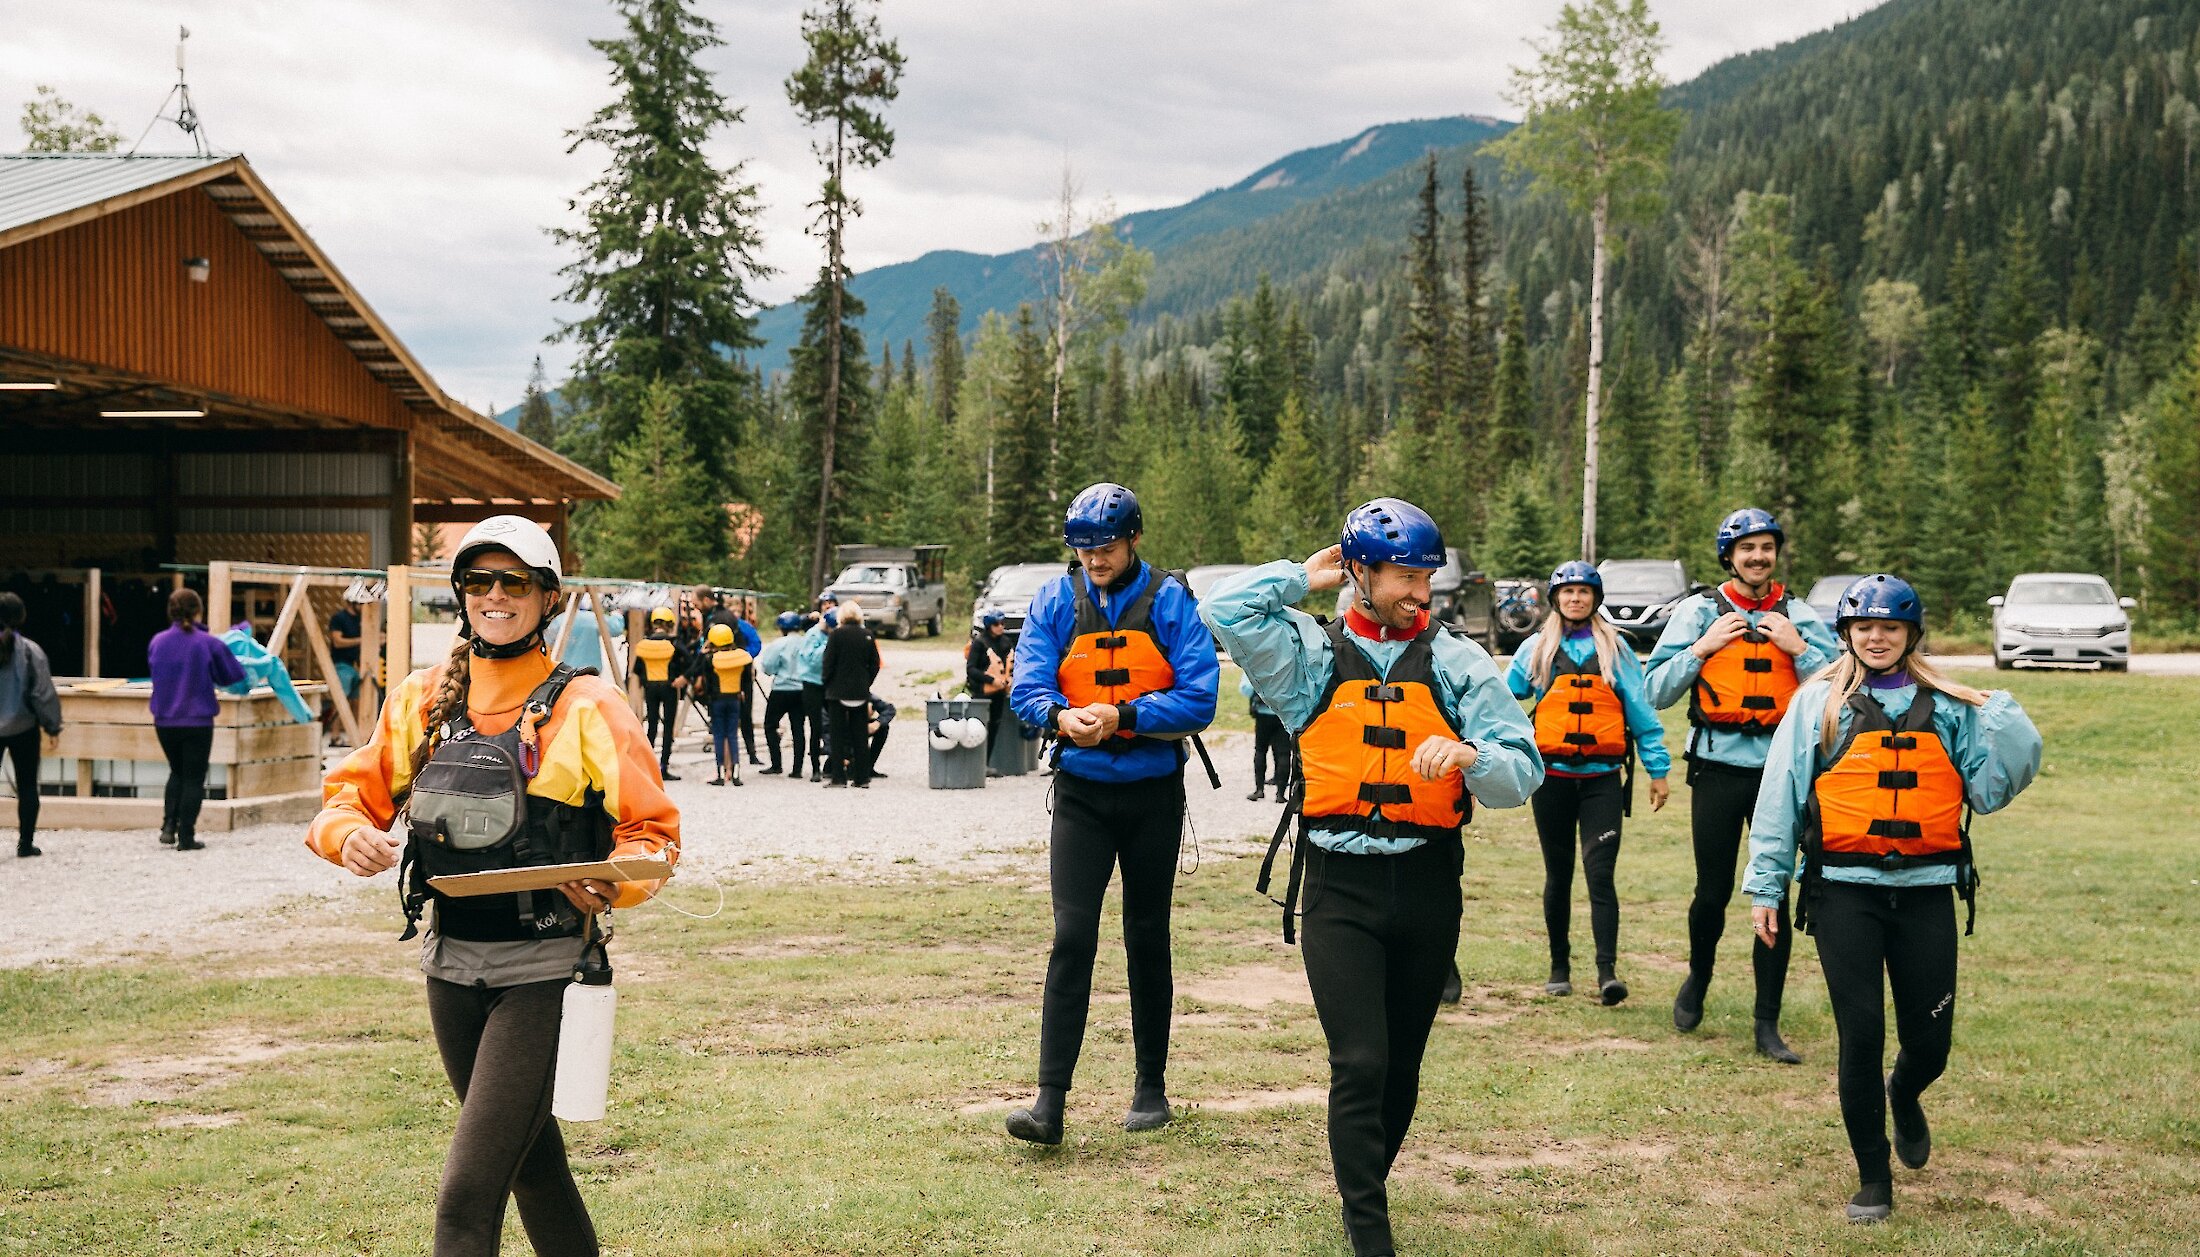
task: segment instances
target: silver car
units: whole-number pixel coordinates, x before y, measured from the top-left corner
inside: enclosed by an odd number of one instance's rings
[[[2130,597],[2118,598],[2107,581],[2098,575],[2073,573],[2038,573],[2015,576],[2006,594],[1988,599],[1993,611],[1993,660],[1997,669],[2008,669],[2020,664],[2096,664],[2105,671],[2126,671],[2129,665],[2131,624],[2127,612],[2137,604]]]
[[[1069,570],[1064,562],[1007,565],[994,569],[975,601],[972,616],[974,625],[986,611],[999,611],[1004,614],[1006,631],[1011,641],[1019,636],[1031,602],[1039,590]]]

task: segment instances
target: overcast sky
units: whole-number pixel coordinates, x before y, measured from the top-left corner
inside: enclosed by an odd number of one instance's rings
[[[173,84],[176,25],[188,25],[192,93],[214,146],[242,154],[448,391],[478,408],[516,403],[533,355],[542,354],[555,380],[572,355],[567,344],[543,345],[560,320],[558,267],[569,259],[542,229],[569,221],[568,202],[600,168],[600,152],[566,153],[564,135],[610,97],[604,61],[586,42],[621,29],[607,0],[0,0],[0,106],[11,114],[0,147],[20,147],[12,119],[38,82],[105,116],[132,144]],[[1558,10],[1560,0],[1330,0],[886,0],[881,20],[907,56],[893,159],[850,180],[866,211],[850,235],[858,270],[949,247],[999,253],[1029,244],[1067,159],[1090,197],[1110,196],[1122,212],[1173,204],[1242,178],[1273,158],[1387,121],[1465,113],[1515,115],[1503,99],[1508,69]],[[783,81],[803,57],[796,0],[696,0],[726,41],[706,62],[747,120],[717,137],[713,152],[760,185],[766,259],[781,272],[757,294],[775,302],[794,294],[819,267],[818,244],[803,233],[817,177],[806,134],[786,104]],[[1871,7],[1871,0],[1652,0],[1667,37],[1666,74],[1682,80],[1723,57],[1795,38]],[[159,123],[142,151],[174,151],[182,136]]]

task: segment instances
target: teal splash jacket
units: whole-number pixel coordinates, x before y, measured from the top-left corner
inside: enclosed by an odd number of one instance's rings
[[[1799,876],[1797,846],[1803,815],[1817,776],[1827,765],[1821,752],[1820,725],[1830,693],[1829,683],[1817,680],[1800,689],[1772,738],[1749,832],[1750,857],[1744,888],[1756,906],[1776,907],[1790,880]],[[2042,755],[2042,736],[2007,691],[1993,691],[1984,708],[1975,708],[1943,695],[1936,695],[1932,726],[1964,780],[1967,799],[1978,814],[1995,812],[2008,804],[2037,777]],[[1822,870],[1825,880],[1893,887],[1944,885],[1956,882],[1957,867],[1943,864],[1893,870],[1832,865]],[[1917,686],[1862,690],[1876,698],[1891,719],[1901,716],[1917,697]],[[1846,735],[1852,716],[1841,711],[1835,745]]]
[[[1650,702],[1660,710],[1686,700],[1703,664],[1689,651],[1720,615],[1710,595],[1697,594],[1680,602],[1646,663]],[[1758,769],[1765,763],[1770,736],[1731,729],[1704,728],[1690,731],[1695,757],[1743,769]],[[1798,678],[1805,681],[1830,664],[1840,651],[1831,630],[1808,603],[1790,593],[1787,615],[1804,639],[1805,651],[1794,661]],[[1753,627],[1761,621],[1765,612],[1741,612]]]
[[[1645,668],[1621,638],[1614,662],[1615,688],[1623,704],[1628,732],[1645,769],[1654,780],[1666,777],[1670,769],[1670,756],[1663,742],[1663,730],[1648,694]],[[1530,662],[1542,636],[1540,631],[1523,642],[1514,655],[1505,679],[1514,697],[1531,700],[1530,713],[1549,687],[1536,687]],[[1619,760],[1590,758],[1585,760],[1545,761],[1546,773],[1559,776],[1588,777],[1619,771],[1623,764]],[[1578,664],[1591,664],[1595,657],[1595,642],[1587,628],[1568,633],[1560,647]]]
[[[802,683],[801,654],[809,643],[805,634],[785,634],[765,644],[756,661],[759,671],[770,680],[772,692],[798,693]],[[819,678],[821,683],[821,652]]]
[[[1333,672],[1331,644],[1319,621],[1292,606],[1308,595],[1309,576],[1299,561],[1277,560],[1223,581],[1200,604],[1199,612],[1259,695],[1295,736],[1309,726]],[[1464,775],[1472,795],[1485,807],[1520,807],[1541,783],[1545,769],[1535,747],[1532,725],[1505,687],[1493,660],[1480,645],[1445,632],[1432,643],[1437,699],[1444,712],[1478,755]],[[1397,854],[1420,845],[1422,840],[1320,830],[1318,818],[1309,820],[1309,840],[1327,850],[1349,854]],[[1353,642],[1383,676],[1405,651],[1406,641],[1373,641],[1353,635]]]

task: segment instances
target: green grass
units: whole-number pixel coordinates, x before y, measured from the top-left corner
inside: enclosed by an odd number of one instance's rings
[[[1489,815],[1470,837],[1463,963],[1470,995],[1440,1021],[1393,1197],[1404,1252],[1580,1254],[1827,1252],[1950,1254],[2190,1253],[2200,1226],[2199,856],[2192,828],[2200,809],[2200,679],[2022,673],[2009,679],[2048,738],[2046,775],[2015,807],[1977,826],[1985,882],[1977,937],[1964,940],[1961,1011],[1950,1074],[1927,1096],[1937,1139],[1932,1167],[1898,1174],[1896,1220],[1868,1233],[1837,1220],[1853,1180],[1832,1086],[1833,1032],[1811,946],[1797,948],[1785,1027],[1807,1064],[1783,1069],[1749,1055],[1747,937],[1736,905],[1703,1030],[1683,1039],[1668,1026],[1690,880],[1684,797],[1660,816],[1638,808],[1621,862],[1623,970],[1637,997],[1617,1010],[1540,996],[1539,863],[1524,810]],[[995,1101],[1025,1094],[1033,1068],[1048,912],[1032,881],[734,888],[717,920],[629,913],[618,949],[622,1006],[611,1118],[566,1133],[608,1251],[641,1254],[1342,1254],[1318,1101],[1232,1110],[1231,1100],[1322,1086],[1323,1043],[1309,1007],[1197,994],[1202,980],[1294,970],[1247,862],[1210,859],[1179,885],[1173,1095],[1194,1109],[1161,1134],[1131,1138],[1117,1127],[1132,1073],[1120,950],[1109,925],[1068,1146],[1048,1153],[1007,1141]],[[209,961],[0,971],[0,1253],[414,1253],[426,1251],[432,1196],[455,1111],[436,1059],[410,954],[382,915],[299,919],[294,937],[259,937]],[[178,1058],[228,1055],[181,1079]],[[514,1218],[506,1251],[528,1251]]]

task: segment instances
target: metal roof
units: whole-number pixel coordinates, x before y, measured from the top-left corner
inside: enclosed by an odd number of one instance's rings
[[[0,233],[91,206],[125,194],[207,170],[230,159],[228,154],[205,156],[126,156],[86,153],[37,153],[33,154],[0,154]]]

